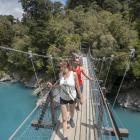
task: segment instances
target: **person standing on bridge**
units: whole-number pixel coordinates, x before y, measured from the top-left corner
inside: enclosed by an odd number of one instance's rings
[[[78,80],[76,73],[71,70],[70,71],[70,66],[67,61],[62,61],[59,63],[60,67],[60,72],[59,76],[60,80],[59,84],[60,88],[60,101],[62,117],[63,131],[64,139],[62,140],[68,140],[67,135],[67,128],[68,108],[67,108],[69,104],[70,114],[70,121],[69,121],[72,128],[75,127],[75,124],[73,119],[74,115],[75,106],[76,100],[76,96],[77,94],[76,89],[78,92],[78,94],[80,98],[80,102],[82,105],[82,99],[81,92]],[[49,87],[50,87],[54,86],[50,83],[48,83]]]
[[[78,79],[78,80],[80,87],[81,93],[83,93],[83,84],[82,75],[85,75],[83,76],[90,80],[93,80],[93,78],[92,78],[86,74],[83,67],[82,66],[82,62],[81,64],[80,58],[76,58],[75,61],[75,67],[73,71],[76,72]],[[79,100],[77,103],[76,109],[79,110],[80,110],[79,104]],[[79,96],[77,95],[78,100],[79,98]]]

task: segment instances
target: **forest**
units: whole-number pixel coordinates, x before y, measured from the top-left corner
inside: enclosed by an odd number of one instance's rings
[[[91,54],[96,58],[109,57],[113,54],[113,55],[118,56],[125,56],[123,57],[118,57],[118,59],[114,60],[111,73],[114,76],[118,77],[122,77],[127,63],[128,59],[129,50],[133,48],[136,50],[136,54],[131,63],[127,76],[135,79],[139,79],[140,75],[140,1],[138,0],[70,0],[67,1],[66,5],[63,5],[59,2],[53,2],[49,0],[20,0],[24,12],[22,20],[15,19],[12,15],[0,15],[0,46],[8,47],[19,50],[26,51],[30,50],[34,53],[50,56],[54,57],[54,63],[56,63],[56,57],[66,57],[71,56],[71,52],[77,52],[78,54],[81,42],[87,42],[91,50]],[[28,56],[26,56],[16,53],[3,50],[0,50],[0,77],[4,73],[10,73],[18,71],[21,75],[28,78],[33,72]],[[34,61],[37,72],[44,72],[46,77],[53,78],[53,72],[50,59],[33,57]]]

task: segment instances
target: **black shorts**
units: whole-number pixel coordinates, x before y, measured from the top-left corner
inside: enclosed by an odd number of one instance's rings
[[[73,104],[77,101],[73,100],[63,100],[61,97],[60,100],[60,104]]]

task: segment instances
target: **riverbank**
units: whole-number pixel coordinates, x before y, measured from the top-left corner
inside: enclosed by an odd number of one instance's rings
[[[0,82],[8,82],[6,81],[13,83],[18,82],[22,83],[25,87],[32,88],[36,88],[37,86],[37,82],[35,76],[36,75],[32,75],[28,77],[23,77],[22,74],[18,73],[14,73],[8,74],[4,72],[0,75]]]
[[[123,83],[123,85],[122,85],[117,98],[117,103],[123,108],[124,108],[134,111],[138,111],[139,113],[140,109],[140,79],[130,78],[132,79],[126,78]],[[106,89],[109,91],[111,91],[107,93],[108,97],[114,100],[114,98],[115,98],[119,88],[121,80],[122,80],[121,76],[120,78],[117,79],[116,77],[115,82],[110,83],[110,88]]]
[[[22,73],[15,72],[8,74],[4,72],[3,71],[0,75],[0,81],[1,83],[9,81],[7,82],[9,82],[13,83],[18,82],[22,83],[25,87],[32,88],[36,88],[37,86],[37,82],[36,78],[34,74],[26,76]],[[38,77],[39,80],[42,79],[43,75],[42,77],[42,74],[39,74]]]

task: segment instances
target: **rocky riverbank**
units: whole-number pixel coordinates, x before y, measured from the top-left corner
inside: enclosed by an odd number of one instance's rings
[[[14,79],[9,75],[5,73],[3,73],[0,77],[0,82],[11,81]]]
[[[137,79],[125,82],[122,88],[117,100],[118,100],[119,105],[125,108],[126,108],[136,111],[140,111],[140,80],[135,80]]]
[[[46,91],[50,90],[47,88],[46,82],[41,82],[40,87],[38,86],[35,75],[33,75],[26,77],[28,76],[24,77],[21,73],[16,73],[18,72],[14,73],[10,74],[10,75],[3,72],[0,76],[0,81],[1,83],[6,82],[11,82],[13,83],[18,82],[22,83],[25,87],[29,88],[33,88],[34,90],[33,95],[36,96],[40,95],[41,92],[41,95],[45,95]],[[39,83],[42,78],[43,80],[43,75],[41,74],[42,73],[38,74]]]
[[[22,77],[22,74],[18,73],[15,73],[9,74],[4,73],[0,75],[0,82],[7,82],[8,81],[14,83],[15,82],[19,82],[23,83],[26,87],[31,88],[36,88],[37,86],[37,84],[35,76],[33,75],[29,78]]]
[[[140,92],[139,94],[140,90],[132,90],[134,91],[129,91],[125,93],[121,93],[121,94],[118,98],[118,102],[120,105],[121,106],[132,110],[139,111],[140,111]]]

